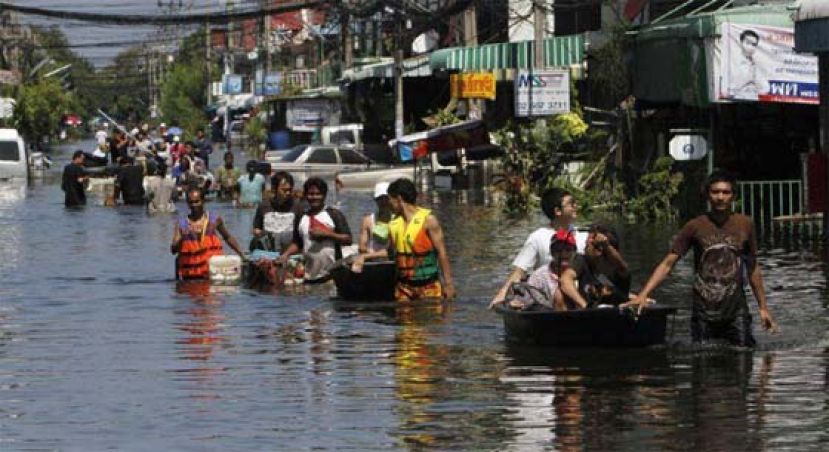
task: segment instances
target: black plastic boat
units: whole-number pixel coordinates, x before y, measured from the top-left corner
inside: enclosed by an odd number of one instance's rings
[[[369,261],[364,264],[362,272],[358,273],[352,272],[349,266],[341,265],[334,268],[331,272],[340,298],[351,301],[394,301],[394,289],[397,278],[397,271],[395,263],[391,261],[379,261],[375,262]]]
[[[621,310],[615,307],[565,311],[555,311],[545,308],[525,310],[517,310],[501,306],[495,309],[503,318],[506,333],[508,341],[539,345],[616,347],[643,347],[665,343],[668,317],[676,313],[676,308],[657,305],[652,305],[645,308],[639,316],[635,316],[635,311],[628,309]]]

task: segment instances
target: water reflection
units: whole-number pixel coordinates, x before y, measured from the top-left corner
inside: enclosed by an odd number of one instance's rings
[[[225,371],[223,366],[212,363],[215,353],[226,341],[224,334],[225,327],[224,323],[225,317],[221,311],[223,304],[221,298],[217,296],[217,287],[211,287],[209,281],[182,281],[176,283],[176,293],[187,299],[184,306],[177,308],[176,314],[180,319],[174,325],[176,329],[185,334],[175,339],[180,360],[192,364],[173,371],[185,374],[186,381],[198,383],[200,389],[194,396],[198,398],[219,398],[219,394],[209,390],[204,385],[212,380],[219,374]]]
[[[400,326],[394,338],[395,346],[393,358],[394,367],[395,393],[398,400],[402,402],[394,410],[400,420],[398,436],[405,443],[418,446],[431,446],[435,444],[438,433],[434,426],[439,423],[439,418],[431,411],[432,405],[436,400],[444,397],[442,382],[447,375],[449,351],[447,346],[436,344],[430,344],[430,325],[448,323],[451,313],[450,304],[443,302],[423,302],[419,303],[402,303],[394,308],[395,322]]]

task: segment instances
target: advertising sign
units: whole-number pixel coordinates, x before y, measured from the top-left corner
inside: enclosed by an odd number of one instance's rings
[[[792,28],[726,23],[722,23],[721,37],[716,40],[714,46],[715,61],[713,70],[714,100],[722,102],[737,101],[750,101],[788,103],[819,104],[818,67],[817,57],[794,53],[794,32]]]
[[[240,75],[232,74],[228,74],[223,76],[223,94],[241,94],[243,89],[243,77]]]
[[[286,120],[288,128],[295,131],[314,131],[326,125],[330,125],[335,116],[339,114],[338,108],[335,103],[326,99],[304,99],[289,102],[286,112]]]
[[[496,84],[494,74],[489,72],[478,72],[474,73],[451,74],[450,78],[450,88],[451,96],[455,98],[481,98],[493,100],[496,95]]]
[[[552,70],[540,70],[531,72],[524,70],[518,71],[514,82],[515,100],[515,117],[545,116],[564,113],[568,113],[570,109],[570,74],[569,69],[554,69]]]

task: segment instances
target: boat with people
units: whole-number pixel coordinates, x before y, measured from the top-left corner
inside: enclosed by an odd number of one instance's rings
[[[503,320],[507,340],[511,342],[549,346],[639,347],[644,347],[664,344],[666,340],[668,317],[672,318],[676,312],[676,307],[655,304],[645,307],[637,316],[636,309],[611,306],[592,307],[584,309],[557,311],[537,304],[530,309],[516,309],[501,305],[494,308]]]

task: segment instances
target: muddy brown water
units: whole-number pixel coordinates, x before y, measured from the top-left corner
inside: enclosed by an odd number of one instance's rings
[[[783,331],[775,337],[755,330],[760,345],[754,352],[691,347],[688,337],[689,258],[682,262],[656,296],[679,310],[668,347],[642,350],[551,349],[507,345],[500,318],[485,308],[526,235],[542,222],[540,217],[512,223],[499,214],[489,195],[464,192],[429,195],[428,201],[444,224],[460,298],[452,304],[412,308],[350,305],[332,301],[329,287],[264,294],[243,289],[176,285],[168,247],[174,216],[149,216],[141,209],[91,206],[77,211],[63,209],[58,176],[70,150],[55,153],[56,167],[27,187],[0,187],[0,450],[148,450],[335,449],[339,450],[438,449],[496,450],[579,449],[616,450],[765,449],[826,450],[829,440],[829,345],[825,264],[818,245],[789,241],[764,243],[761,260],[772,309]],[[675,227],[618,225],[637,288],[665,251]],[[247,242],[253,213],[212,201],[207,208],[221,214],[239,241]],[[338,198],[354,230],[361,214],[373,206],[369,194],[346,191]]]

